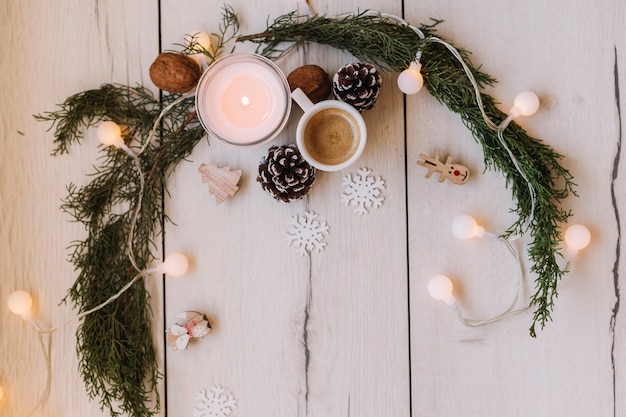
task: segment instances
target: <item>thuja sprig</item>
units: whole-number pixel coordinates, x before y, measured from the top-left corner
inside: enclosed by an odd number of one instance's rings
[[[517,203],[515,211],[519,218],[507,230],[503,237],[528,233],[534,238],[528,248],[531,270],[535,275],[536,290],[529,304],[535,309],[529,332],[535,338],[537,323],[542,329],[551,318],[558,283],[565,272],[558,264],[561,236],[559,228],[572,214],[561,207],[561,201],[574,191],[571,173],[560,164],[562,156],[546,145],[528,135],[519,125],[512,123],[502,134],[505,142],[517,160],[527,179],[519,171],[498,137],[498,132],[487,124],[479,107],[474,86],[466,73],[467,68],[479,87],[495,84],[495,79],[473,66],[466,51],[455,47],[458,55],[453,54],[447,46],[451,45],[435,34],[434,25],[415,29],[399,19],[392,19],[386,15],[366,11],[339,18],[332,18],[317,15],[302,21],[294,12],[276,18],[262,33],[238,37],[237,41],[248,41],[258,44],[257,52],[272,58],[279,57],[290,49],[312,42],[327,45],[350,53],[360,60],[371,62],[389,70],[402,71],[416,58],[417,51],[421,51],[422,72],[425,86],[436,99],[459,115],[478,143],[482,145],[486,167],[501,171]],[[507,117],[496,107],[493,97],[480,93],[485,114],[493,120],[502,120]]]
[[[62,207],[74,220],[83,224],[88,233],[86,239],[73,243],[70,260],[78,272],[78,276],[67,296],[81,313],[92,309],[110,298],[138,274],[128,255],[136,259],[138,268],[145,269],[153,260],[152,251],[157,248],[153,237],[161,230],[164,217],[162,207],[166,176],[173,167],[189,155],[196,144],[205,134],[195,115],[192,98],[184,100],[170,110],[156,126],[156,136],[159,140],[146,144],[161,110],[174,100],[176,96],[166,96],[162,103],[154,99],[150,91],[144,88],[107,84],[97,89],[85,91],[68,98],[57,111],[37,115],[37,119],[51,122],[55,130],[55,154],[68,153],[71,145],[82,141],[84,130],[104,120],[112,120],[123,126],[127,145],[132,149],[145,148],[139,156],[141,172],[127,153],[112,149],[103,149],[91,182],[81,187],[70,184]],[[112,416],[127,415],[146,417],[153,415],[159,410],[160,403],[156,389],[160,376],[153,347],[149,294],[140,280],[110,304],[84,317],[77,331],[77,352],[79,356],[79,368],[90,398],[99,398],[101,407],[109,410]],[[135,226],[130,240],[132,222]],[[140,186],[143,177],[145,188]]]
[[[126,146],[140,152],[136,159],[115,149],[103,149],[90,183],[81,187],[70,184],[62,207],[74,220],[83,224],[87,232],[87,238],[72,245],[70,260],[79,273],[65,300],[69,299],[80,313],[94,311],[84,316],[77,332],[77,351],[80,371],[90,398],[98,398],[102,409],[108,409],[112,416],[124,414],[135,417],[149,417],[158,412],[160,407],[157,385],[160,377],[152,341],[149,294],[140,280],[134,281],[154,259],[152,252],[159,247],[153,240],[161,232],[167,217],[163,210],[163,197],[166,191],[166,178],[175,166],[188,156],[205,133],[197,118],[193,99],[166,93],[159,102],[147,88],[105,84],[99,88],[82,92],[69,97],[54,111],[35,115],[36,120],[50,122],[55,136],[53,155],[67,154],[73,144],[79,144],[84,138],[84,131],[104,120],[111,120],[122,126]],[[225,6],[215,49],[208,51],[192,40],[185,53],[208,53],[212,63],[222,51],[225,44],[238,33],[239,22],[232,8]],[[132,285],[120,294],[126,285]],[[105,307],[96,308],[106,301]]]

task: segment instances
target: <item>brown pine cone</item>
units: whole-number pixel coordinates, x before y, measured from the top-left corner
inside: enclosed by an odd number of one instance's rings
[[[258,170],[257,182],[261,183],[262,188],[276,199],[287,203],[301,198],[308,194],[315,181],[315,176],[316,170],[301,156],[300,152],[295,144],[279,146],[273,146],[269,148],[268,155],[261,160]]]
[[[376,68],[373,65],[365,63],[349,63],[339,69],[333,78],[333,93],[335,97],[353,106],[360,112],[373,108],[379,93],[382,79]]]

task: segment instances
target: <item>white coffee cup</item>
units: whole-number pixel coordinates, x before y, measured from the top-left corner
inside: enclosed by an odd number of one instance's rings
[[[304,113],[298,123],[296,133],[296,143],[304,159],[318,169],[325,171],[336,171],[346,168],[357,160],[361,155],[365,147],[367,139],[367,132],[366,125],[362,116],[356,109],[348,104],[338,100],[326,100],[313,104],[300,88],[296,88],[292,93],[293,100],[303,109]]]

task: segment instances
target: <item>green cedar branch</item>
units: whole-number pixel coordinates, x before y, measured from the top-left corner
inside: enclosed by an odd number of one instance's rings
[[[571,194],[575,194],[572,174],[560,164],[562,156],[540,141],[529,136],[519,125],[512,123],[503,133],[504,139],[518,161],[535,193],[535,204],[533,213],[532,196],[526,182],[499,141],[498,132],[487,125],[478,106],[475,90],[463,66],[435,34],[434,25],[421,27],[422,37],[409,26],[382,14],[365,11],[339,18],[332,18],[317,15],[303,20],[293,12],[276,18],[263,33],[238,37],[237,41],[248,41],[258,44],[257,52],[271,58],[278,58],[294,47],[299,47],[310,42],[327,45],[352,54],[358,59],[376,64],[387,70],[402,71],[414,60],[418,51],[422,52],[421,60],[424,85],[437,100],[459,115],[478,143],[482,145],[486,168],[497,170],[502,172],[517,204],[514,210],[519,217],[502,236],[507,237],[529,233],[533,239],[528,246],[529,258],[532,264],[530,270],[535,276],[536,290],[529,304],[535,308],[529,333],[536,338],[536,324],[543,328],[551,318],[557,291],[557,285],[565,272],[557,263],[561,256],[559,245],[562,239],[559,225],[566,222],[572,214],[561,207],[561,201]],[[495,79],[472,65],[466,50],[456,48],[479,87],[494,85]],[[485,113],[493,120],[503,120],[507,116],[497,108],[492,96],[481,94]]]
[[[153,240],[164,226],[163,199],[167,175],[186,157],[205,134],[193,110],[194,98],[187,98],[168,112],[157,126],[156,137],[162,138],[161,143],[150,143],[139,157],[143,170],[139,172],[134,160],[125,153],[116,149],[103,149],[90,183],[81,187],[70,184],[62,207],[74,220],[83,224],[88,234],[86,238],[73,244],[70,260],[79,274],[67,295],[80,313],[90,310],[112,297],[138,274],[129,260],[128,254],[131,250],[141,269],[147,268],[154,259],[152,252],[157,246]],[[103,409],[108,409],[112,416],[122,415],[150,417],[159,411],[160,403],[156,388],[161,375],[157,366],[151,331],[152,314],[149,305],[149,295],[141,279],[108,305],[84,317],[77,331],[77,349],[80,371],[91,399],[98,398]],[[97,89],[85,91],[67,98],[58,111],[36,115],[37,119],[51,122],[55,130],[55,154],[69,153],[70,145],[82,141],[84,130],[104,120],[112,120],[124,127],[124,138],[128,146],[135,149],[147,140],[161,110],[174,100],[176,96],[166,96],[162,102],[157,101],[148,89],[107,84]],[[128,240],[134,218],[136,222],[131,247]],[[141,176],[145,177],[145,188],[140,189]]]

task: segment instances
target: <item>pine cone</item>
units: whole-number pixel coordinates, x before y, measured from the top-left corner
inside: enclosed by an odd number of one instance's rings
[[[269,148],[268,155],[261,160],[258,170],[257,182],[261,183],[262,188],[276,199],[287,203],[293,200],[299,199],[308,194],[315,180],[315,168],[311,166],[308,162],[304,160],[295,144],[279,146],[273,146]]]
[[[373,108],[378,96],[382,80],[380,75],[377,70],[373,65],[365,63],[349,63],[338,70],[333,79],[333,93],[335,97],[353,106],[360,112]]]

